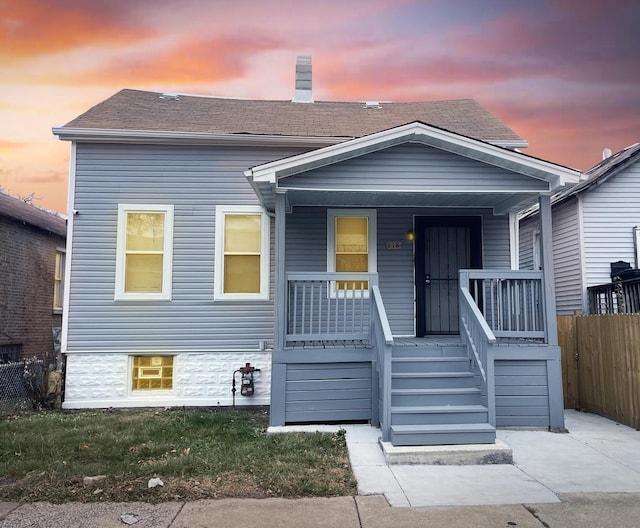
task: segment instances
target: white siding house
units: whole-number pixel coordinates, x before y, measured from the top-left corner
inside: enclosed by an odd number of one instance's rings
[[[632,268],[640,267],[636,234],[640,225],[640,144],[636,143],[612,155],[584,173],[583,181],[552,199],[552,213],[555,285],[557,313],[562,316],[577,312],[588,313],[590,307],[586,288],[611,282],[611,263],[622,261],[629,263]],[[536,250],[537,212],[533,211],[520,221],[520,269],[533,269]]]

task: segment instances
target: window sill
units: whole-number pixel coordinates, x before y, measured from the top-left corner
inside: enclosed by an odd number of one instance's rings
[[[142,301],[171,301],[172,299],[171,294],[123,294],[121,293],[114,296],[114,301],[131,301],[135,302]]]
[[[164,396],[175,396],[175,389],[147,389],[149,390],[132,389],[129,395],[133,398],[157,397]]]
[[[256,302],[254,301],[268,302],[270,299],[268,295],[248,295],[220,294],[214,297],[214,302],[230,302],[245,301]]]
[[[52,313],[56,315],[60,315],[63,314],[63,308],[54,307],[52,311]]]

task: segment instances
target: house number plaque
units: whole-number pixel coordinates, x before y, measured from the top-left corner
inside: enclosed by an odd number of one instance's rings
[[[402,242],[400,241],[388,241],[390,242],[386,242],[386,249],[394,250],[401,249],[402,247]]]

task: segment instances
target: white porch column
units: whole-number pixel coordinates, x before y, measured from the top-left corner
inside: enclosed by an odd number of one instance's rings
[[[275,198],[275,305],[274,332],[274,350],[283,350],[285,341],[286,301],[286,290],[287,286],[286,282],[285,259],[286,237],[286,226],[287,196],[285,191],[276,191]]]
[[[548,344],[553,345],[558,345],[554,274],[553,259],[552,224],[552,217],[550,195],[541,195],[539,198],[541,250],[541,259],[544,284],[544,309],[547,333]]]

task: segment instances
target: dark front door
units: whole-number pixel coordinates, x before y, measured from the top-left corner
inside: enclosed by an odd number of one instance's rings
[[[415,248],[417,336],[459,334],[459,287],[458,270],[481,267],[481,218],[476,216],[460,217],[435,217],[415,217],[416,237]]]

